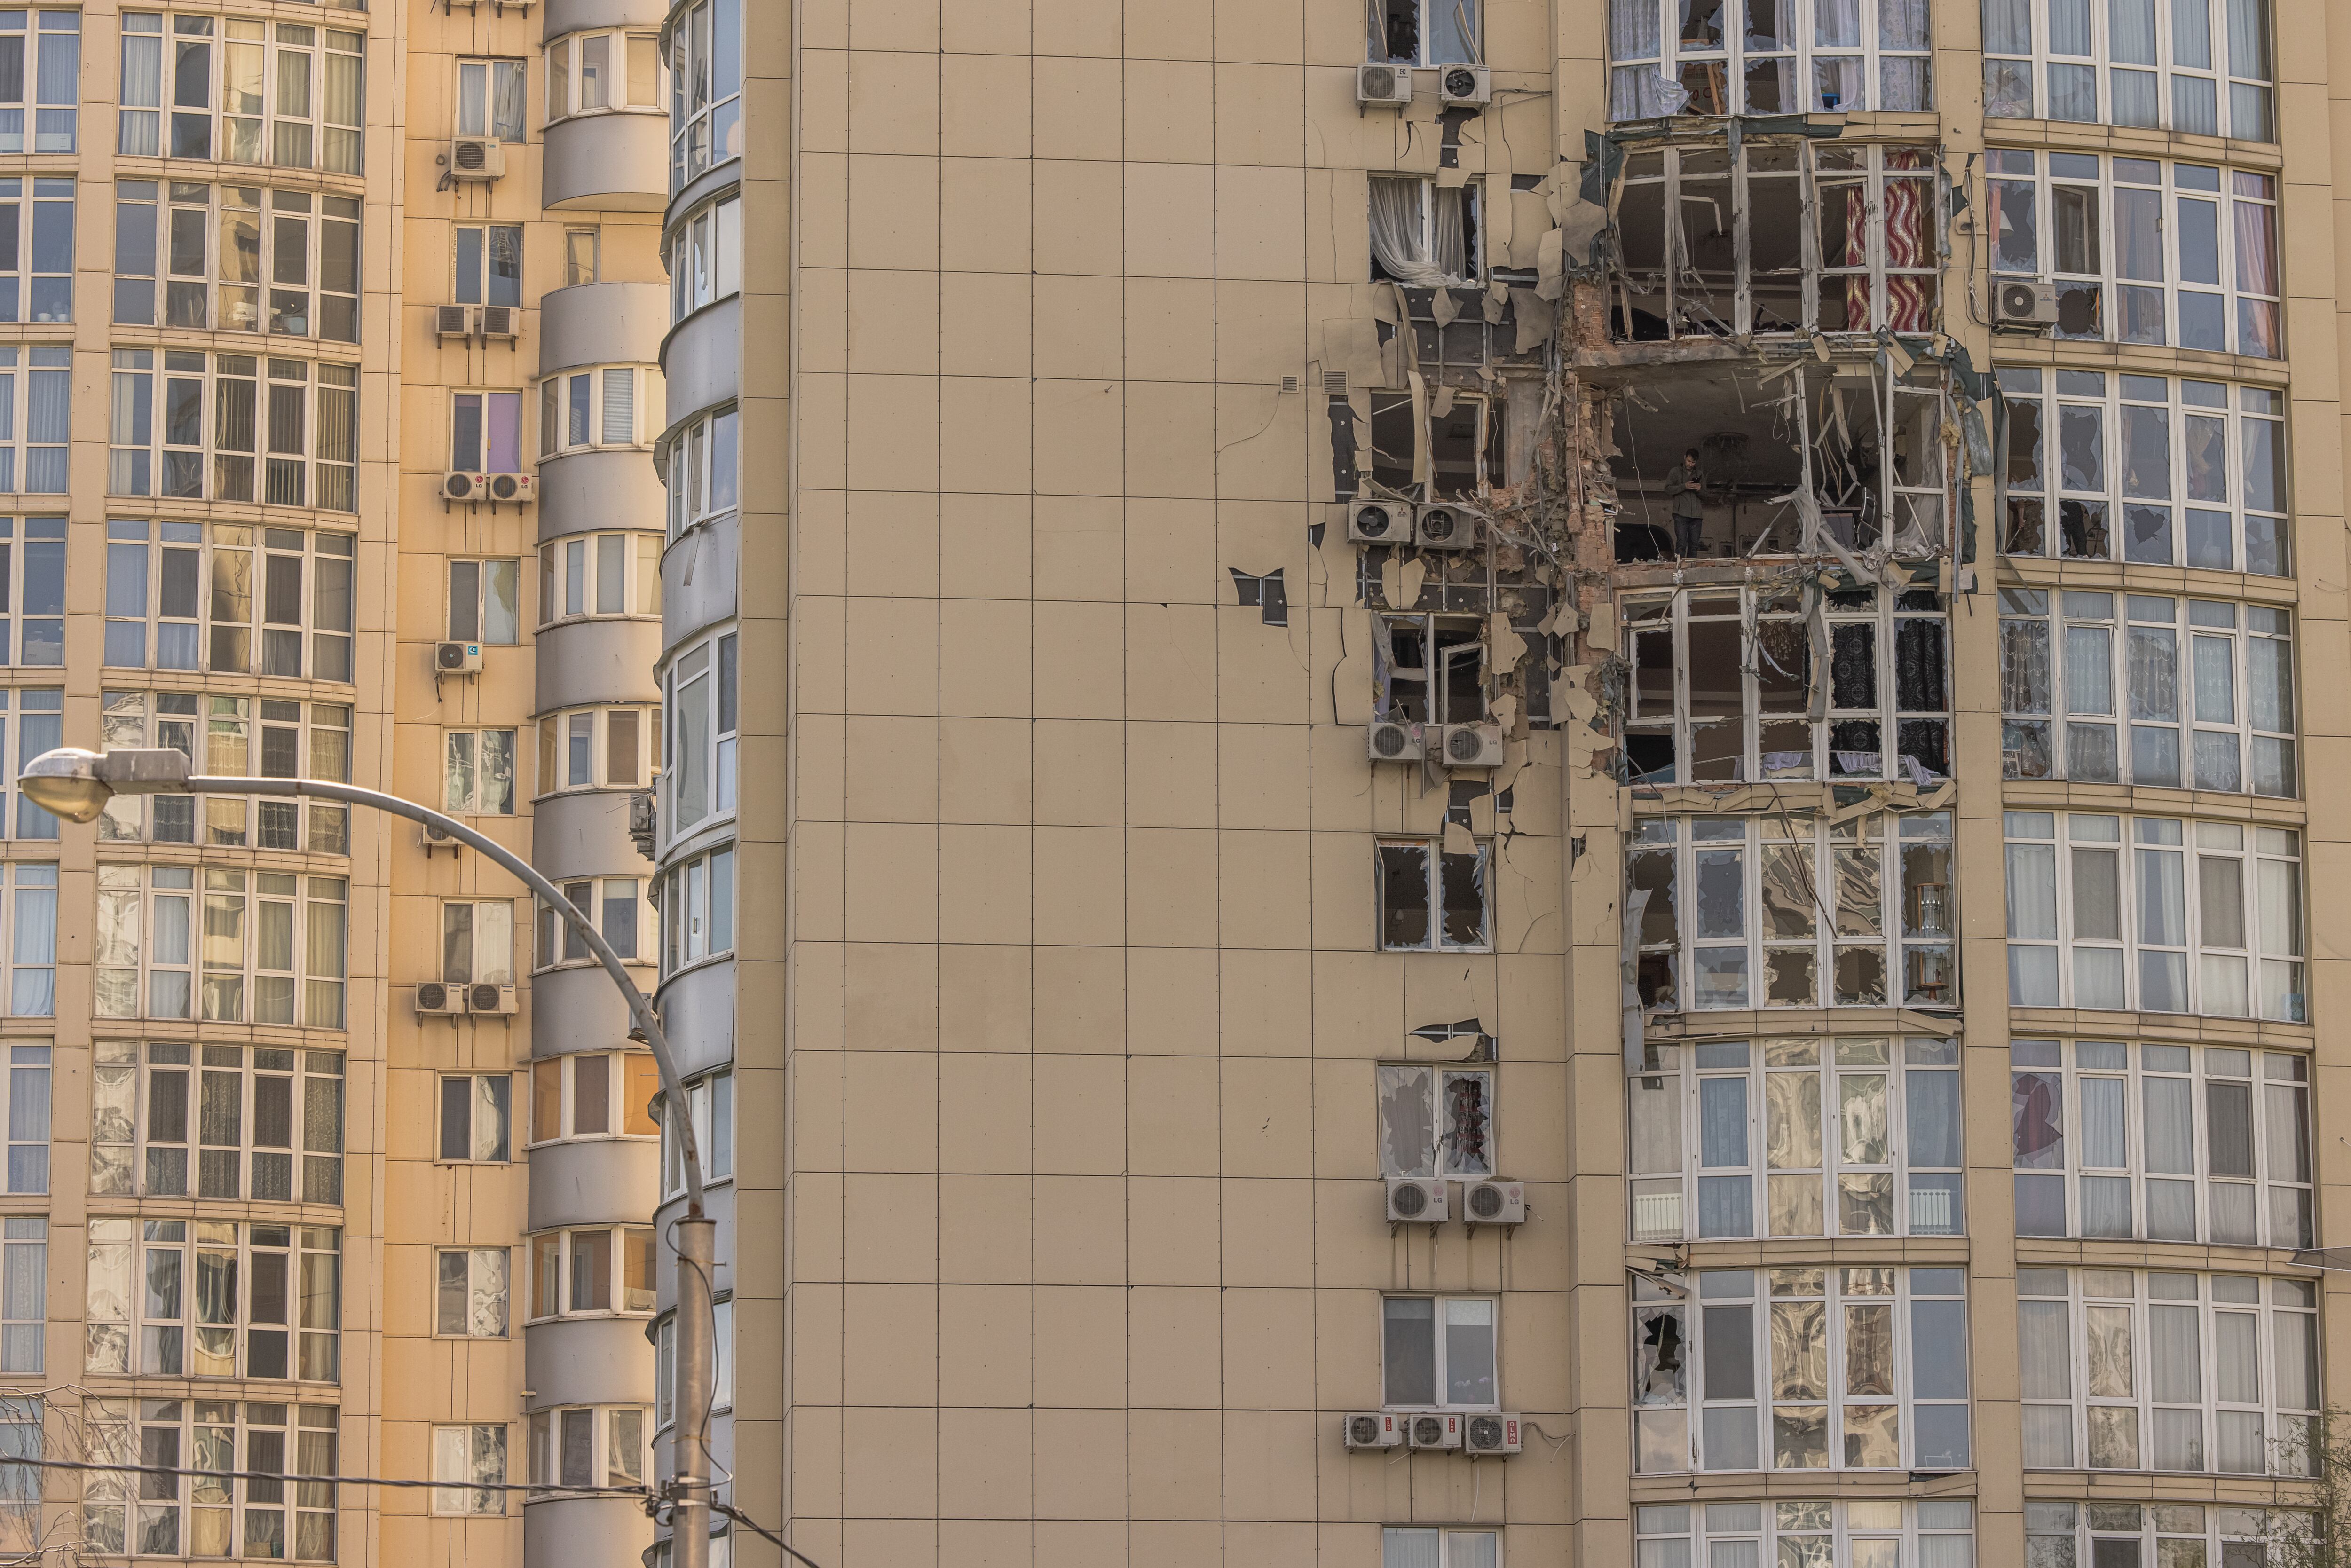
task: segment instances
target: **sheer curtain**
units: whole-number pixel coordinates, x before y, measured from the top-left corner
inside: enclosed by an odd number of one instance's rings
[[[54,1015],[54,969],[57,932],[56,867],[18,865],[14,872],[16,882],[10,1014],[21,1017],[46,1017]]]
[[[1469,276],[1466,212],[1468,196],[1465,187],[1433,188],[1430,193],[1433,213],[1433,262],[1445,281],[1454,283],[1465,281]]]
[[[1422,182],[1375,177],[1369,181],[1369,230],[1373,255],[1385,273],[1403,283],[1417,287],[1435,287],[1445,281],[1440,268],[1432,264],[1424,245],[1421,206]],[[1454,208],[1457,247],[1458,244],[1458,207]]]

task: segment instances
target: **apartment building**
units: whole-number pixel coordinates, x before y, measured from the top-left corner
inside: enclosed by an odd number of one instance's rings
[[[2331,1391],[2319,1105],[2333,812],[2315,809],[2344,727],[2334,338],[2333,18],[2310,0],[1644,0],[1144,7],[810,4],[766,26],[714,1],[684,13],[671,194],[660,874],[664,1012],[723,1169],[719,1452],[726,1497],[820,1563],[1519,1563],[2255,1564],[2308,1524],[2310,1440]]]
[[[0,231],[7,692],[5,835],[9,1176],[0,1209],[8,1454],[155,1467],[142,1475],[8,1470],[0,1550],[44,1561],[628,1562],[650,1544],[653,1526],[632,1500],[500,1489],[640,1484],[652,1467],[653,1074],[618,998],[509,876],[398,820],[331,804],[215,796],[118,800],[92,828],[63,825],[14,791],[16,770],[50,746],[178,747],[204,773],[348,779],[450,810],[536,860],[653,979],[649,868],[632,841],[630,801],[653,774],[661,495],[651,455],[661,429],[666,78],[659,7],[232,4],[43,8],[0,15]],[[453,1482],[429,1490],[332,1484],[338,1474]]]

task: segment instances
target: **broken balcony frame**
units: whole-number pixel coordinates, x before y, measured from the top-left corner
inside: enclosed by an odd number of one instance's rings
[[[1627,898],[1646,896],[1629,958],[1642,1007],[1662,1012],[1900,1006],[1944,1011],[1958,1006],[1951,815],[1947,811],[1874,812],[1836,823],[1793,810],[1753,817],[1650,819],[1640,823],[1626,848]]]
[[[1611,335],[1618,341],[1877,331],[1926,334],[1939,329],[1940,278],[1948,255],[1946,181],[1934,147],[1789,138],[1677,138],[1669,144],[1635,143],[1609,195],[1610,217],[1617,236],[1610,314]]]
[[[1370,393],[1368,470],[1376,495],[1382,491],[1425,500],[1472,500],[1503,482],[1506,394],[1468,393],[1443,385],[1426,396],[1427,411],[1424,425],[1418,413],[1422,399],[1408,392],[1375,391]],[[1428,479],[1424,487],[1415,478],[1422,450],[1426,452]]]
[[[1933,109],[1930,32],[1925,0],[1611,0],[1609,24],[1611,73],[1610,120],[1621,121],[1676,112],[1698,116],[1881,110],[1922,111]]]
[[[1823,594],[1815,586],[1727,586],[1626,594],[1619,602],[1627,672],[1624,725],[1625,782],[1635,785],[1813,780],[1905,780],[1924,786],[1949,776],[1951,765],[1948,622],[1940,598],[1928,590],[1895,593],[1872,588]]]
[[[1489,663],[1485,620],[1469,616],[1374,614],[1374,717],[1426,725],[1456,725],[1486,723],[1490,712],[1485,678]]]

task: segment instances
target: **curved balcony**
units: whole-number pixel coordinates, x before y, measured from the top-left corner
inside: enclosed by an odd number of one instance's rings
[[[541,161],[543,202],[550,209],[657,212],[667,200],[668,137],[666,118],[654,113],[617,110],[573,117],[545,127]]]
[[[624,1497],[563,1497],[533,1498],[525,1515],[525,1568],[578,1568],[580,1563],[606,1560],[633,1563],[651,1542],[653,1527],[638,1502]]]
[[[737,612],[739,514],[729,514],[703,525],[671,546],[663,557],[663,649],[673,648],[701,630],[733,618]]]
[[[742,299],[737,294],[700,308],[675,326],[661,347],[660,361],[667,382],[668,423],[672,430],[693,413],[736,398],[740,389],[742,345]]]
[[[658,686],[653,668],[659,651],[657,627],[649,620],[613,618],[569,621],[541,629],[538,634],[537,706],[538,713],[592,704],[657,701]]]
[[[651,363],[657,358],[668,322],[669,303],[666,285],[652,282],[607,282],[577,285],[550,292],[542,298],[539,323],[540,375],[580,365],[618,362]]]
[[[653,1362],[645,1340],[646,1320],[640,1315],[559,1319],[530,1324],[525,1329],[526,1381],[534,1393],[533,1406],[637,1403],[651,1406],[653,1390]]]
[[[586,1227],[611,1223],[616,1215],[641,1224],[648,1210],[648,1198],[656,1190],[659,1142],[643,1138],[593,1138],[538,1145],[530,1151],[529,1230],[536,1232],[567,1227]]]

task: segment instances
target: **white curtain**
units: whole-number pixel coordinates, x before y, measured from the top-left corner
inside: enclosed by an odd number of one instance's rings
[[[1439,1532],[1433,1529],[1411,1529],[1389,1528],[1383,1532],[1383,1568],[1439,1568]]]
[[[2199,1309],[2192,1304],[2181,1305],[2151,1305],[2149,1311],[2151,1344],[2150,1369],[2153,1399],[2160,1403],[2194,1404],[2202,1400]]]
[[[1467,280],[1469,272],[1464,210],[1469,199],[1466,187],[1431,189],[1434,264],[1444,282],[1459,283]]]
[[[526,74],[524,62],[495,62],[495,100],[493,106],[492,135],[502,141],[517,141],[524,140]]]
[[[2085,1077],[2078,1085],[2081,1123],[2081,1163],[2086,1167],[2111,1169],[2127,1166],[2126,1115],[2126,1082],[2124,1079]]]
[[[1436,287],[1446,281],[1441,268],[1432,264],[1424,244],[1421,204],[1422,181],[1376,178],[1369,180],[1369,228],[1373,255],[1388,275],[1406,284],[1420,287]],[[1456,246],[1458,249],[1458,206],[1454,209]]]
[[[2071,1398],[2072,1387],[2068,1306],[2064,1301],[2025,1301],[2018,1305],[2021,1392],[2025,1398]]]
[[[1651,66],[1620,67],[1612,72],[1609,116],[1612,120],[1641,120],[1678,115],[1690,100],[1689,92]]]
[[[1928,47],[1929,37],[1928,0],[1878,0],[1880,22],[1880,46],[1886,49],[1923,50]]]

